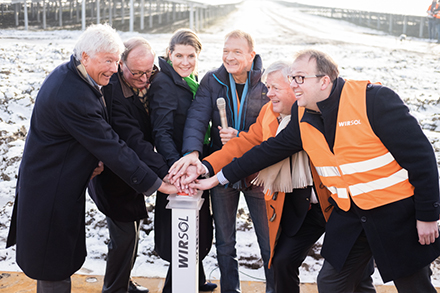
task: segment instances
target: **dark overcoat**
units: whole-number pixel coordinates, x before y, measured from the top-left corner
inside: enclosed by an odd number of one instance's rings
[[[90,176],[100,160],[138,192],[148,191],[159,177],[116,135],[107,121],[108,117],[100,90],[83,77],[75,67],[79,64],[72,55],[70,62],[58,66],[45,80],[36,98],[29,129],[19,170],[14,208],[7,246],[16,244],[16,259],[19,266],[27,276],[34,279],[54,281],[66,279],[81,267],[86,257],[85,226],[85,195]]]
[[[161,178],[165,177],[168,170],[168,166],[160,154],[154,151],[152,136],[151,131],[150,116],[137,96],[132,93],[127,93],[121,88],[122,81],[119,74],[117,73],[113,75],[109,84],[103,88],[104,95],[109,116],[110,123],[113,129],[128,146],[136,152],[140,159],[144,162]],[[121,179],[109,168],[105,168],[103,172],[92,180],[89,186],[89,192],[102,213],[116,221],[130,222],[148,217],[145,202],[144,194],[138,192],[131,187]],[[130,89],[125,86],[125,90]]]
[[[364,231],[378,268],[384,282],[408,276],[428,265],[440,255],[440,238],[430,245],[421,245],[418,241],[416,221],[432,222],[438,220],[440,211],[438,175],[438,168],[433,148],[421,129],[416,119],[409,113],[409,109],[395,92],[383,86],[369,84],[366,89],[366,105],[369,122],[374,132],[402,168],[408,171],[410,183],[414,186],[414,195],[408,198],[369,210],[362,210],[353,204],[348,212],[341,210],[332,198],[328,199],[334,208],[326,225],[326,233],[321,254],[336,270],[341,270],[358,236]],[[295,102],[292,108],[292,117],[288,126],[275,137],[267,140],[227,166],[223,168],[224,175],[232,183],[303,149],[298,115],[298,106]],[[335,81],[330,97],[317,103],[320,112],[306,110],[300,122],[309,123],[323,134],[328,144],[329,149],[333,151],[340,97],[345,82],[341,77]]]
[[[193,94],[187,84],[177,72],[161,57],[159,57],[159,65],[161,70],[154,79],[149,90],[148,95],[150,101],[151,115],[154,139],[156,146],[158,152],[162,154],[169,166],[170,166],[181,157],[182,141],[187,111],[193,100]],[[169,209],[166,209],[167,202],[166,195],[158,192],[156,197],[155,220],[154,224],[155,228],[155,250],[164,260],[171,261],[171,213]],[[209,192],[204,192],[203,197],[205,201],[199,212],[199,255],[201,260],[209,253],[212,243],[213,232],[212,229],[212,219],[209,207]]]

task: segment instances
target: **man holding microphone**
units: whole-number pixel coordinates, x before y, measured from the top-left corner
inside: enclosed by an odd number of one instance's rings
[[[211,137],[211,144],[205,155],[208,155],[222,148],[224,144],[232,138],[237,136],[240,131],[247,131],[251,125],[255,122],[261,108],[269,100],[266,95],[267,89],[260,79],[263,71],[261,57],[254,52],[254,41],[250,35],[239,30],[235,30],[226,35],[223,51],[223,65],[219,68],[207,73],[202,80],[195,99],[189,109],[185,127],[182,152],[187,155],[182,158],[183,163],[198,159],[203,150],[203,143],[208,123],[212,120]],[[264,262],[266,277],[266,292],[274,292],[273,277],[273,272],[267,268],[270,255],[269,236],[264,196],[261,187],[249,186],[244,182],[233,186],[212,188],[211,197],[215,229],[216,245],[221,277],[221,292],[241,292],[238,271],[238,264],[235,246],[236,220],[240,190],[244,194],[256,232],[261,253]],[[221,127],[220,117],[216,103],[219,98],[224,98],[229,128]]]

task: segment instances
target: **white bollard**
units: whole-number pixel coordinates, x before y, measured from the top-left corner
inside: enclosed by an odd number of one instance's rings
[[[171,246],[172,252],[172,293],[198,293],[198,272],[199,250],[199,211],[204,201],[201,197],[204,191],[200,191],[194,196],[189,196],[185,194],[173,194],[166,197],[169,201],[167,208],[172,210],[172,218],[171,222],[172,228]]]

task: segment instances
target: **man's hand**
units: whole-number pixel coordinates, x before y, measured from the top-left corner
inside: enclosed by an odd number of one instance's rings
[[[163,182],[168,183],[174,185],[178,192],[183,192],[183,187],[182,187],[180,182],[181,180],[181,178],[179,178],[173,182],[170,181],[170,177],[168,173],[163,179]]]
[[[191,179],[195,177],[193,175],[190,179],[190,177],[186,176],[188,175],[183,175],[180,179],[180,188],[179,192],[183,192],[193,196],[197,194],[198,190],[190,187],[190,184],[194,183],[195,181]],[[188,167],[191,168],[191,167],[192,166]]]
[[[176,181],[180,179],[180,178],[185,175],[188,177],[180,184],[187,184],[195,180],[196,178],[205,173],[205,168],[198,158],[198,152],[194,151],[173,164],[169,171],[170,182],[173,184],[176,184]]]
[[[162,180],[167,183],[172,183],[170,181],[170,177],[168,173]]]
[[[186,173],[182,175],[181,182],[182,185],[188,185],[188,184],[193,182],[201,175],[205,172],[205,170],[202,164],[200,163],[202,165],[200,169],[198,166],[190,166],[186,169]]]
[[[218,126],[220,137],[223,145],[225,144],[231,139],[237,136],[238,131],[235,129],[231,127],[224,129],[220,126]]]
[[[172,165],[168,172],[170,174],[170,178],[172,182],[181,176],[186,173],[186,169],[191,165],[196,165],[200,163],[201,164],[199,160],[199,155],[198,151],[194,151],[189,154],[181,158]]]
[[[435,242],[435,239],[439,237],[439,230],[438,226],[437,221],[431,222],[425,222],[417,220],[417,228],[419,239],[419,243],[423,245],[428,245]]]
[[[190,189],[195,190],[207,190],[212,188],[218,185],[219,183],[217,176],[213,176],[207,179],[203,179],[197,180],[193,183],[191,183],[188,185]]]
[[[166,194],[173,194],[178,192],[178,189],[173,185],[169,183],[163,181],[161,185],[158,190],[159,191]]]
[[[102,173],[104,169],[104,165],[102,161],[100,161],[99,160],[98,165],[94,170],[90,179],[91,180],[96,176]]]
[[[176,177],[172,184],[177,188],[179,192],[190,193],[188,194],[193,194],[193,192],[189,192],[190,189],[189,184],[194,182],[199,176],[200,175],[197,171],[197,168],[194,166],[190,166],[187,168],[187,172],[179,177]]]

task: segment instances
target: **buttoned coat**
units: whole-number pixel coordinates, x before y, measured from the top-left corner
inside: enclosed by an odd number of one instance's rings
[[[76,68],[79,63],[72,55],[70,62],[58,66],[44,81],[36,98],[18,176],[14,208],[7,245],[16,244],[16,261],[25,274],[31,278],[40,280],[57,281],[66,279],[81,267],[86,257],[85,226],[85,203],[86,189],[93,171],[100,160],[139,193],[146,191],[153,186],[158,177],[116,134],[111,128],[100,90],[85,79]]]
[[[132,93],[125,93],[121,86],[123,82],[120,76],[120,72],[113,75],[109,84],[103,88],[104,95],[109,116],[110,125],[119,136],[130,148],[134,150],[141,160],[145,163],[161,178],[165,177],[169,168],[161,155],[154,151],[150,116],[137,96]],[[116,221],[130,222],[148,217],[144,194],[138,192],[131,187],[120,178],[109,168],[104,168],[103,172],[91,181],[89,190],[91,195],[101,212]],[[126,86],[124,90],[130,90]]]
[[[366,103],[368,119],[374,132],[400,165],[408,171],[410,183],[416,188],[412,197],[369,210],[361,210],[353,204],[349,212],[342,211],[330,197],[329,201],[334,207],[326,226],[326,234],[321,254],[336,270],[340,270],[359,235],[364,230],[380,273],[384,282],[407,276],[428,265],[440,255],[440,239],[429,245],[420,245],[417,240],[416,221],[438,221],[440,209],[439,200],[438,169],[433,149],[414,117],[410,115],[407,107],[395,92],[383,86],[370,84],[366,89]],[[267,140],[224,168],[223,173],[230,182],[234,182],[274,163],[303,149],[299,124],[297,102],[292,106],[292,117],[288,126],[275,137]],[[329,98],[317,103],[320,113],[308,109],[300,120],[315,127],[324,135],[330,149],[333,150],[340,97],[345,81],[341,78],[337,78]]]

